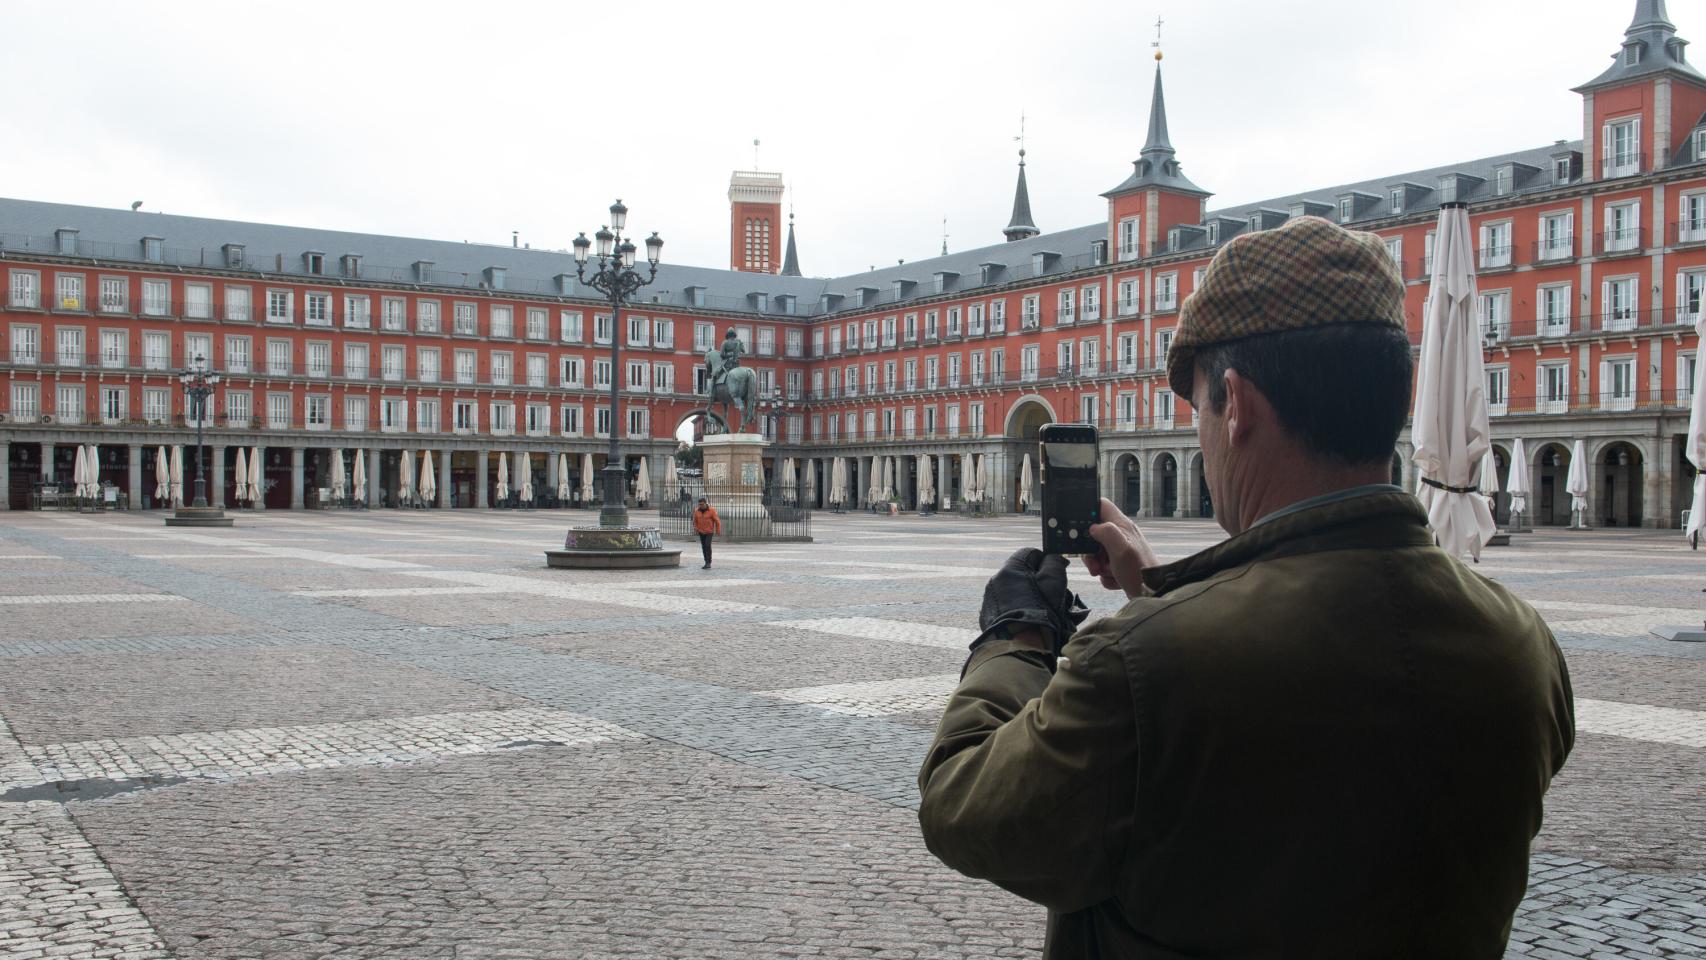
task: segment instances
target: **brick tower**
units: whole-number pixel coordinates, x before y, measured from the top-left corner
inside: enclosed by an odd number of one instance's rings
[[[781,203],[784,186],[781,172],[735,171],[731,177],[729,191],[731,218],[730,268],[739,271],[777,274],[782,268],[781,242],[782,238]]]

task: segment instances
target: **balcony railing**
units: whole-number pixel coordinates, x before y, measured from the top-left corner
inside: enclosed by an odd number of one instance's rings
[[[1706,243],[1706,218],[1682,220],[1671,224],[1669,231],[1669,240],[1671,244],[1679,245],[1683,244]]]
[[[1601,179],[1610,179],[1634,176],[1646,169],[1646,153],[1609,154],[1602,159]]]
[[[1559,237],[1539,239],[1533,243],[1533,260],[1538,263],[1544,263],[1568,261],[1575,258],[1575,238],[1572,234]]]
[[[1480,251],[1478,261],[1478,268],[1484,270],[1503,269],[1513,265],[1512,246],[1506,243],[1505,245],[1484,247]]]
[[[1596,235],[1595,253],[1600,256],[1637,253],[1646,247],[1646,228],[1623,228],[1604,231]]]

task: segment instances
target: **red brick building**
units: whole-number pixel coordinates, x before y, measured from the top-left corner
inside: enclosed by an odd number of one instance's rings
[[[23,506],[44,476],[69,481],[73,444],[100,443],[104,474],[139,500],[152,490],[155,449],[191,437],[176,376],[187,356],[206,355],[225,378],[209,430],[217,483],[226,489],[237,446],[262,448],[273,508],[313,502],[333,448],[366,451],[376,499],[395,486],[397,456],[433,449],[445,507],[489,503],[497,453],[530,452],[538,488],[556,489],[558,454],[568,454],[572,486],[580,487],[583,453],[601,467],[608,414],[603,375],[622,377],[628,457],[667,455],[679,421],[704,402],[694,395],[702,353],[734,326],[777,404],[766,427],[776,433],[775,457],[800,460],[821,502],[834,456],[852,458],[854,495],[866,496],[874,457],[898,457],[900,499],[912,502],[919,457],[932,456],[941,497],[960,500],[962,454],[989,455],[991,501],[1013,508],[1021,459],[1048,420],[1093,420],[1102,426],[1105,491],[1131,512],[1155,516],[1208,512],[1190,408],[1168,391],[1161,365],[1180,307],[1221,243],[1299,215],[1318,215],[1384,236],[1408,280],[1411,333],[1418,340],[1433,225],[1442,200],[1467,200],[1478,239],[1480,307],[1500,469],[1506,472],[1512,439],[1525,439],[1537,523],[1568,521],[1564,481],[1573,440],[1586,441],[1594,523],[1675,526],[1694,474],[1680,452],[1699,354],[1692,323],[1706,297],[1706,78],[1689,65],[1661,0],[1640,0],[1614,65],[1575,91],[1584,106],[1581,135],[1528,150],[1221,209],[1184,173],[1168,134],[1159,63],[1145,142],[1129,174],[1109,191],[1106,221],[1044,233],[1032,221],[1023,163],[1005,243],[834,279],[800,277],[791,231],[780,258],[780,175],[738,172],[731,180],[730,270],[667,265],[615,331],[599,298],[577,284],[568,254],[6,200],[0,202],[0,269],[8,286],[3,308],[6,467],[11,506]],[[607,372],[608,336],[621,338],[623,370]],[[1411,483],[1408,443],[1399,444],[1393,472]]]

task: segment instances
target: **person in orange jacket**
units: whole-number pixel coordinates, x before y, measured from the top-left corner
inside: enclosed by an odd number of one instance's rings
[[[710,568],[712,560],[712,537],[722,532],[720,518],[715,509],[710,505],[705,497],[700,497],[693,518],[694,528],[700,539],[704,561],[703,569]]]

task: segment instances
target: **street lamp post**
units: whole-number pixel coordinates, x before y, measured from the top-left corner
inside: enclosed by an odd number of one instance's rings
[[[206,417],[207,401],[220,381],[219,374],[210,370],[203,356],[197,355],[178,379],[184,388],[186,400],[190,401],[196,417],[197,466],[193,507],[204,508],[208,506],[205,487],[205,451],[202,438],[203,423]]]
[[[620,453],[620,433],[623,424],[620,391],[621,378],[620,345],[622,337],[621,308],[637,290],[653,282],[657,273],[663,241],[655,231],[645,241],[650,274],[643,276],[635,268],[636,246],[622,235],[626,224],[627,209],[619,199],[609,208],[610,223],[596,232],[596,255],[589,274],[589,254],[594,243],[582,232],[572,241],[579,282],[603,293],[611,304],[612,314],[610,333],[610,401],[611,417],[608,455],[604,471],[604,494],[600,512],[600,528],[624,528],[629,525],[625,504],[626,472]]]

